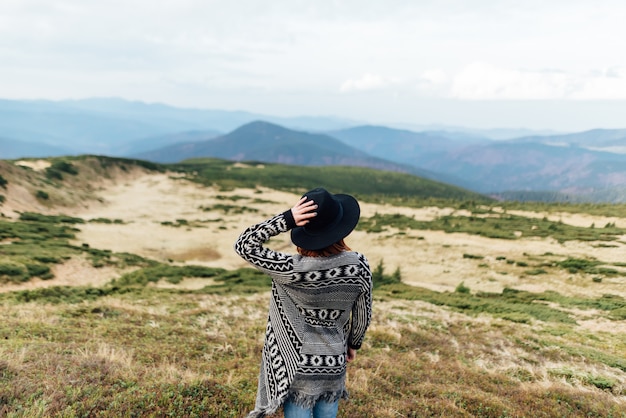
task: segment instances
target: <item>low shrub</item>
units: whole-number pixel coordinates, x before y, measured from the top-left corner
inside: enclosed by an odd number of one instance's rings
[[[54,277],[50,269],[47,265],[41,264],[26,264],[26,268],[28,273],[30,277],[38,277],[44,280],[48,280]]]
[[[0,281],[17,282],[21,282],[27,280],[29,277],[25,268],[19,265],[6,263],[0,263]]]
[[[202,278],[213,278],[225,272],[223,268],[214,268],[210,267],[189,265],[183,266],[173,266],[165,264],[157,264],[148,267],[142,268],[126,274],[118,279],[114,280],[114,284],[122,286],[135,285],[139,285],[144,286],[151,282],[154,283],[164,280],[174,284],[178,284],[185,278],[199,277]]]
[[[73,165],[66,161],[60,160],[58,161],[54,161],[45,171],[46,177],[53,180],[63,180],[63,172],[71,175],[78,175],[78,169]]]
[[[219,274],[213,277],[214,284],[209,284],[201,290],[202,293],[217,294],[221,294],[225,295],[232,294],[248,294],[267,291],[271,288],[271,278],[263,272],[253,268],[246,267],[230,271],[223,271]]]
[[[464,282],[462,282],[455,288],[455,292],[457,293],[466,294],[470,294],[471,291],[469,287],[465,286]]]
[[[40,200],[48,200],[49,198],[49,194],[46,192],[41,190],[37,190],[35,197]]]
[[[401,283],[401,276],[400,267],[396,268],[396,269],[392,275],[385,274],[384,268],[384,261],[381,259],[375,268],[372,272],[372,276],[373,288],[376,289],[380,288],[382,286],[388,285],[397,284]]]
[[[63,215],[45,215],[37,213],[31,212],[25,212],[20,214],[19,220],[23,221],[32,222],[50,223],[77,224],[82,224],[86,222],[81,218],[74,217]]]
[[[484,259],[484,256],[468,254],[466,252],[464,255],[463,253],[463,258],[466,259]]]

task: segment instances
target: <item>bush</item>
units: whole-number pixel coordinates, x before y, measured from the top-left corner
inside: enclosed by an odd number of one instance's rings
[[[7,186],[8,182],[1,174],[0,177],[0,187],[6,189],[6,184]]]
[[[28,280],[29,276],[26,271],[22,267],[18,265],[5,263],[0,263],[0,283],[6,281],[15,283],[19,283]]]
[[[47,192],[41,190],[37,190],[36,195],[35,195],[37,199],[44,200],[48,200],[49,198],[49,196]]]
[[[81,224],[85,222],[83,219],[79,218],[62,215],[45,215],[37,213],[31,212],[25,212],[21,214],[19,220],[24,221],[38,222],[49,223],[56,223],[77,224]]]
[[[25,272],[20,266],[12,264],[0,264],[0,276],[16,276],[23,275]]]
[[[469,254],[465,253],[464,255],[463,253],[463,258],[466,259],[484,259],[484,257],[482,256]]]
[[[54,277],[50,270],[50,267],[42,264],[26,264],[26,268],[28,273],[30,277],[38,277],[44,280],[52,279]]]
[[[187,265],[189,266],[172,266],[164,264],[160,264],[154,266],[143,268],[124,275],[115,281],[116,284],[123,285],[146,285],[151,282],[157,282],[164,279],[171,283],[176,284],[180,283],[185,278],[197,277],[206,278],[214,277],[224,272],[224,269],[201,266]]]
[[[60,304],[61,303],[80,303],[87,300],[92,300],[115,293],[118,289],[113,287],[101,288],[82,287],[62,286],[54,286],[52,287],[46,287],[30,290],[19,291],[15,293],[15,297],[18,302],[27,302],[36,301],[44,303]]]
[[[390,285],[397,284],[401,283],[401,273],[399,267],[396,269],[392,275],[388,275],[384,273],[384,263],[382,259],[375,268],[372,272],[372,276],[373,286],[375,289],[385,285]]]
[[[94,218],[89,220],[90,223],[97,223],[108,224],[119,223],[123,223],[123,221],[119,220],[117,220],[115,221],[107,218],[98,217],[100,218]],[[116,222],[116,221],[118,221],[120,222]]]
[[[57,264],[61,263],[62,261],[60,258],[52,256],[47,256],[43,255],[45,256],[33,256],[33,260],[40,262],[40,263]]]
[[[72,175],[77,175],[78,171],[75,166],[68,162],[64,161],[55,161],[51,166],[46,169],[46,176],[50,179],[63,180],[63,173],[71,174]]]
[[[585,379],[587,383],[592,385],[602,390],[610,391],[618,384],[615,380],[601,376],[594,376],[590,375]]]
[[[571,273],[576,273],[580,271],[584,272],[588,272],[595,267],[601,263],[594,260],[589,260],[573,258],[570,257],[563,261],[557,263],[558,266],[567,270]]]
[[[458,293],[465,294],[469,294],[470,292],[470,288],[466,286],[465,286],[464,282],[462,282],[455,288],[455,292]]]
[[[271,278],[266,274],[254,268],[242,268],[232,271],[224,271],[212,278],[217,284],[211,284],[203,288],[201,292],[212,294],[223,294],[230,295],[235,293],[240,294],[248,294],[270,290],[271,284]]]

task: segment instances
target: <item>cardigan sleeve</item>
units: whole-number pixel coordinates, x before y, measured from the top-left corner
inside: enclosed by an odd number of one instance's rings
[[[270,274],[274,277],[278,277],[284,275],[286,279],[293,270],[293,259],[291,255],[275,251],[265,247],[264,244],[272,237],[289,230],[296,226],[290,209],[265,221],[251,226],[242,232],[234,244],[234,249],[237,254],[263,272]]]
[[[362,290],[352,309],[351,328],[348,343],[349,347],[355,349],[360,349],[367,329],[370,325],[372,313],[372,274],[367,260],[364,255],[359,254],[359,258],[361,271],[362,286]]]

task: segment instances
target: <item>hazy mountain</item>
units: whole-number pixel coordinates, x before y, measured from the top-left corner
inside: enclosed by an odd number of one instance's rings
[[[407,130],[394,129],[382,126],[359,126],[357,127],[327,132],[332,136],[351,146],[376,156],[405,164],[410,164],[420,167],[424,161],[430,160],[434,157],[467,145],[435,133],[420,133]]]
[[[68,148],[57,147],[41,143],[20,141],[12,139],[0,137],[0,159],[13,159],[29,157],[33,157],[33,158],[54,156],[69,155],[73,154]]]
[[[619,153],[626,153],[626,129],[595,129],[583,132],[560,135],[538,136],[528,136],[515,139],[514,142],[525,143],[539,143],[560,146],[570,146],[596,150],[602,150]]]
[[[468,182],[472,189],[481,192],[526,191],[555,191],[573,193],[588,193],[596,190],[622,186],[626,184],[626,155],[594,151],[575,147],[563,147],[532,143],[506,142],[495,142],[490,144],[466,147],[446,154],[423,165],[426,169],[444,173],[463,179]]]
[[[212,157],[238,161],[257,161],[309,166],[341,165],[366,167],[417,174],[429,178],[440,179],[437,175],[413,166],[397,163],[373,156],[354,147],[348,145],[326,134],[318,134],[292,130],[265,121],[257,121],[245,125],[225,135],[206,141],[178,144],[150,152],[138,154],[134,157],[162,163],[178,162],[189,158]]]
[[[189,143],[204,141],[212,139],[221,135],[223,133],[213,130],[205,130],[201,131],[191,131],[145,138],[131,141],[119,150],[120,154],[126,156],[136,156],[144,153],[148,153],[161,148],[174,145]]]
[[[356,122],[332,116],[307,116],[285,117],[275,116],[242,111],[236,111],[213,109],[182,108],[156,103],[148,103],[133,101],[129,101],[117,98],[96,98],[73,101],[58,102],[76,109],[114,115],[121,117],[139,120],[151,120],[158,119],[162,121],[166,120],[171,123],[195,125],[199,128],[206,127],[222,132],[231,131],[244,124],[257,120],[264,120],[294,129],[319,131],[342,128],[349,126],[355,126]]]
[[[483,193],[513,193],[506,196],[554,196],[558,193],[612,201],[623,199],[626,182],[626,130],[595,130],[566,134],[520,130],[478,130],[430,126],[423,132],[379,126],[358,125],[342,119],[319,117],[279,118],[235,111],[191,109],[114,99],[89,99],[72,101],[28,101],[0,100],[0,158],[40,157],[61,155],[96,154],[115,156],[131,156],[159,162],[175,162],[188,158],[210,156],[235,160],[253,160],[305,165],[353,165],[408,172]],[[501,140],[517,133],[522,137],[509,140]],[[267,122],[252,122],[261,119]]]
[[[58,102],[38,101],[28,102],[0,101],[0,132],[9,137],[26,142],[38,142],[54,146],[62,146],[76,153],[109,154],[115,155],[120,146],[132,140],[171,132],[182,131],[181,124],[161,117],[141,118],[128,114],[124,115],[110,111],[81,109],[80,102]],[[197,127],[190,125],[187,129]]]
[[[485,138],[470,138],[467,133],[433,132],[416,132],[372,126],[360,126],[329,133],[348,144],[367,151],[371,154],[397,162],[412,164],[428,171],[439,173],[446,182],[484,193],[496,193],[505,198],[571,201],[597,199],[605,201],[626,201],[626,195],[623,189],[626,184],[626,155],[595,150],[591,147],[609,150],[622,144],[626,150],[626,142],[623,138],[625,130],[596,130],[576,134],[526,137],[505,141],[497,141]]]
[[[402,123],[394,123],[387,125],[390,127],[409,130],[415,132],[431,133],[443,136],[452,139],[456,139],[473,142],[476,141],[484,142],[486,140],[506,140],[524,137],[559,135],[564,133],[551,130],[540,130],[521,128],[501,128],[485,129],[469,128],[461,126],[457,126],[436,124],[421,125]]]
[[[176,133],[192,131],[212,131],[227,132],[252,121],[260,119],[272,120],[272,118],[247,112],[216,110],[186,109],[159,104],[149,104],[118,99],[84,99],[86,100],[48,101],[0,100],[0,135],[19,141],[40,143],[69,149],[72,154],[82,153],[116,155],[123,155],[119,152],[130,142],[144,138],[161,136]],[[317,130],[325,130],[348,126],[350,122],[342,121],[337,118],[309,117],[299,118],[274,118],[285,124]],[[35,150],[26,150],[28,154]]]

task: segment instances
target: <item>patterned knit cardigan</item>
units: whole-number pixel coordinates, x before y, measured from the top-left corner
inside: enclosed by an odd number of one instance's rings
[[[356,252],[346,252],[328,257],[307,257],[277,252],[262,246],[273,236],[286,232],[296,225],[290,210],[250,227],[240,235],[234,247],[239,255],[272,278],[271,297],[255,408],[248,417],[262,417],[274,413],[288,399],[304,407],[310,407],[318,400],[334,401],[347,395],[345,384],[347,346],[359,349],[371,319],[372,287],[371,273],[366,257]]]

